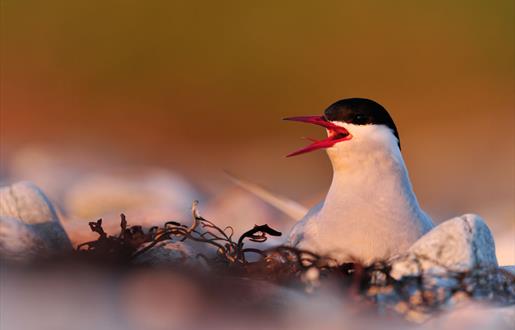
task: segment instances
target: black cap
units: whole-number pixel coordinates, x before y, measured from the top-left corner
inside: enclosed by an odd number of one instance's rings
[[[400,141],[397,129],[393,120],[385,108],[374,101],[363,98],[350,98],[337,101],[327,108],[324,112],[325,118],[330,121],[339,121],[357,125],[367,125],[371,124],[380,125],[384,125],[390,128],[398,140],[400,149]]]

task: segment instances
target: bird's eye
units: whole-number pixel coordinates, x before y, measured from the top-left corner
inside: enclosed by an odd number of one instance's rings
[[[366,124],[368,121],[368,117],[362,114],[357,114],[355,115],[354,116],[352,122],[359,125]]]

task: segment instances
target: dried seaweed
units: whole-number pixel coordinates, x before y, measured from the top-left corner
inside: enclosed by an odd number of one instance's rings
[[[221,261],[231,264],[244,265],[248,263],[246,256],[250,253],[265,255],[262,250],[251,248],[245,248],[245,240],[262,243],[266,241],[269,236],[280,236],[281,233],[273,229],[266,224],[258,225],[242,234],[236,242],[233,238],[234,230],[230,226],[223,229],[199,215],[197,208],[199,203],[195,201],[192,206],[192,223],[189,227],[176,221],[168,221],[161,227],[152,227],[146,232],[139,226],[128,226],[125,215],[121,213],[121,232],[117,235],[107,235],[102,227],[102,219],[89,223],[90,229],[99,235],[97,240],[80,244],[76,249],[79,254],[86,257],[103,261],[107,260],[122,263],[127,263],[154,248],[161,242],[182,242],[190,240],[207,244],[217,249],[217,262]]]
[[[318,287],[330,283],[337,283],[346,297],[353,297],[361,301],[366,301],[404,315],[414,321],[423,321],[428,315],[446,308],[462,299],[475,299],[503,305],[515,304],[515,278],[511,273],[496,269],[475,269],[465,272],[446,271],[443,275],[437,276],[426,274],[420,267],[418,275],[396,279],[391,275],[392,269],[390,262],[380,261],[367,265],[357,261],[340,265],[333,259],[300,249],[287,246],[280,246],[269,249],[249,248],[245,246],[246,241],[261,243],[266,241],[269,236],[278,236],[282,234],[267,225],[256,225],[235,240],[233,227],[221,228],[198,214],[198,201],[192,204],[192,223],[188,226],[176,221],[168,221],[161,227],[153,227],[146,231],[140,226],[128,226],[125,215],[121,215],[121,229],[118,235],[112,236],[105,233],[102,227],[102,219],[90,223],[90,229],[99,235],[97,240],[81,244],[77,248],[77,253],[92,260],[129,265],[138,257],[159,246],[160,243],[193,241],[205,244],[216,250],[216,257],[210,258],[201,254],[196,255],[214,269],[221,270],[227,274],[271,281],[285,285],[303,288],[308,292],[313,292]],[[255,261],[249,261],[248,254],[257,254],[259,258]]]
[[[102,219],[99,219],[95,222],[90,222],[89,226],[91,230],[99,235],[98,240],[83,243],[77,246],[77,251],[79,255],[100,261],[114,261],[117,263],[127,263],[144,243],[153,241],[156,236],[157,228],[152,228],[145,233],[141,226],[128,226],[125,215],[121,213],[121,220],[120,225],[121,229],[119,235],[108,235],[102,227]]]

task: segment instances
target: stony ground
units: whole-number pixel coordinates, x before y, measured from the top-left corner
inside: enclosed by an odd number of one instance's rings
[[[489,246],[491,237],[480,222],[466,216],[454,219],[422,238],[404,255],[367,265],[355,260],[338,265],[328,256],[323,256],[281,245],[269,245],[269,240],[282,234],[267,224],[256,225],[237,232],[231,227],[220,226],[199,214],[197,202],[193,204],[191,218],[183,221],[166,221],[150,227],[130,216],[121,215],[115,228],[111,222],[107,230],[102,219],[75,228],[76,237],[89,237],[80,244],[70,242],[70,231],[63,229],[58,213],[40,189],[29,183],[20,183],[1,189],[0,239],[1,272],[0,291],[0,324],[2,329],[194,329],[204,328],[227,329],[279,328],[284,329],[338,329],[373,328],[409,329],[413,327],[451,329],[512,329],[515,325],[515,277],[510,267],[498,267],[494,252],[480,246],[485,242]]]

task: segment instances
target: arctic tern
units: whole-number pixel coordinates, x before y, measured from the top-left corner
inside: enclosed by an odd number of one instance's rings
[[[386,258],[404,252],[419,238],[433,228],[432,220],[420,207],[413,190],[401,152],[399,135],[394,122],[385,108],[372,100],[361,98],[351,98],[338,101],[328,107],[322,115],[284,118],[288,120],[314,124],[325,128],[328,137],[288,155],[293,156],[320,149],[326,149],[333,168],[333,176],[331,185],[325,199],[311,209],[307,213],[291,230],[288,240],[289,245],[324,255],[330,255],[341,263],[356,258],[365,262]]]

